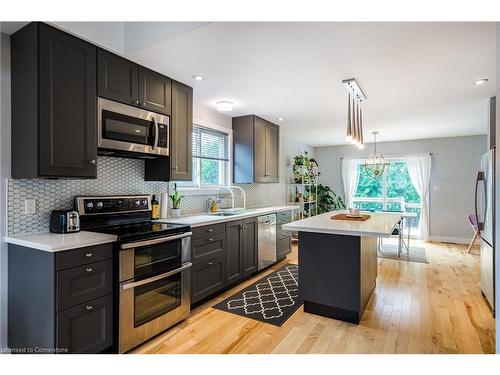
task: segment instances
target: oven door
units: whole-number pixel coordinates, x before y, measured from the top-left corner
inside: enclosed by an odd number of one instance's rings
[[[119,352],[125,352],[189,316],[190,311],[191,279],[191,232],[187,232],[168,236],[121,244],[119,277],[120,281],[119,290]]]
[[[108,150],[119,150],[117,151],[164,156],[169,156],[169,117],[102,98],[98,98],[98,148]]]
[[[187,262],[177,269],[136,282],[132,281],[120,283],[119,314],[119,352],[123,353],[188,317],[190,313],[191,263]]]

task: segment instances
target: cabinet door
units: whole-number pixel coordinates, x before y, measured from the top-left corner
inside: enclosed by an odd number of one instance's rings
[[[242,255],[242,259],[243,267],[242,271],[244,276],[250,275],[257,271],[258,253],[257,255],[258,247],[257,237],[258,233],[257,218],[250,218],[243,220],[243,226]]]
[[[90,301],[81,305],[65,310],[57,314],[57,348],[67,349],[71,353],[98,353],[112,345],[113,327],[113,303],[112,294],[104,297]]]
[[[97,153],[96,136],[96,47],[86,42],[44,24],[40,24],[39,31],[39,175],[45,177],[70,177],[95,178]]]
[[[152,111],[169,115],[171,114],[171,100],[172,80],[165,76],[143,67],[139,67],[139,105]]]
[[[267,182],[279,182],[279,128],[278,126],[268,122],[266,125],[266,153],[265,151],[266,159],[266,170]]]
[[[173,80],[172,85],[172,98],[171,133],[170,151],[171,171],[171,180],[192,180],[192,108],[193,92],[192,88]]]
[[[137,64],[118,56],[103,50],[99,48],[98,53],[98,95],[109,99],[114,100],[131,105],[139,105],[139,98],[138,83],[139,85],[138,74],[139,68]]]
[[[231,221],[226,223],[226,257],[227,281],[226,286],[236,281],[242,277],[242,239],[243,225],[241,219],[236,221]]]
[[[255,115],[254,122],[254,182],[267,182],[266,161],[266,121],[256,116]]]
[[[222,289],[226,284],[226,266],[225,255],[221,253],[221,255],[204,260],[193,265],[192,270],[192,296],[191,303],[195,303],[208,296]]]

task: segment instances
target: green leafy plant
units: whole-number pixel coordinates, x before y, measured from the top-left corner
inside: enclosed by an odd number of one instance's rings
[[[327,212],[332,211],[338,209],[345,209],[346,205],[341,196],[337,195],[330,187],[320,184],[317,187],[317,194],[318,214]]]
[[[172,201],[172,206],[174,209],[178,209],[180,208],[181,198],[180,192],[177,189],[177,185],[178,184],[174,183],[174,190],[173,194],[169,196]]]

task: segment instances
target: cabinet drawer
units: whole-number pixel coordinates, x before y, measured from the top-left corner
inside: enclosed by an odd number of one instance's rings
[[[108,295],[71,308],[57,314],[57,348],[68,349],[68,353],[98,353],[112,345],[113,327],[113,302],[112,295]]]
[[[225,233],[197,239],[192,242],[192,262],[195,264],[206,259],[225,254]]]
[[[225,287],[226,273],[225,256],[224,254],[211,258],[192,266],[192,303],[197,302],[206,297],[224,288]]]
[[[90,247],[81,248],[73,250],[63,251],[56,253],[56,270],[60,270],[83,265],[112,258],[112,252],[113,246],[111,242],[106,244],[98,245]]]
[[[65,309],[105,295],[112,292],[112,260],[107,260],[101,262],[91,263],[84,266],[77,267],[57,272],[56,278],[57,296],[57,312]]]
[[[286,255],[290,253],[291,251],[291,239],[290,235],[285,237],[277,240],[277,259],[280,260],[286,257]]]
[[[194,240],[200,238],[212,236],[225,233],[225,223],[218,223],[220,224],[216,224],[204,226],[200,227],[192,228],[192,240]]]
[[[291,211],[283,211],[281,212],[277,212],[277,221],[284,221],[288,222],[291,221]]]

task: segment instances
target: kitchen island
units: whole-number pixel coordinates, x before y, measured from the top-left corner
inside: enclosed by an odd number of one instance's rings
[[[390,236],[397,224],[401,219],[401,214],[393,213],[370,213],[371,217],[365,221],[333,220],[331,216],[347,211],[334,211],[290,223],[283,226],[284,230],[298,232],[299,244],[299,290],[304,302],[304,311],[310,313],[358,324],[376,285],[377,271],[377,238]]]

